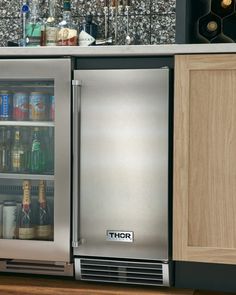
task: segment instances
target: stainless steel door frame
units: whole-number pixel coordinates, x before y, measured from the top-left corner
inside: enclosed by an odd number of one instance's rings
[[[71,146],[70,142],[71,138],[70,114],[71,108],[71,63],[70,59],[64,58],[62,59],[12,59],[0,61],[0,80],[18,80],[22,81],[33,80],[37,81],[44,80],[54,80],[55,90],[54,88],[55,102],[55,152],[54,159],[55,164],[54,185],[54,241],[42,241],[8,240],[0,239],[0,258],[36,260],[47,261],[70,262],[70,211],[71,207],[70,198],[71,156]]]
[[[80,204],[78,227],[80,232],[80,242],[74,249],[74,255],[104,257],[117,257],[168,261],[169,256],[168,237],[168,139],[169,89],[169,69],[143,69],[141,70],[85,70],[75,71],[75,79],[81,81],[80,140],[80,179],[74,180],[80,182],[80,190],[79,194]],[[133,233],[133,240],[128,243],[124,240],[114,239],[110,241],[107,235],[112,232]]]

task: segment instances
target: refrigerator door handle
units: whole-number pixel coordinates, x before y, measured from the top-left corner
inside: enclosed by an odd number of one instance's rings
[[[73,94],[73,207],[73,220],[72,243],[72,248],[76,248],[80,245],[79,236],[79,186],[80,172],[79,157],[80,135],[80,120],[81,98],[81,81],[77,80],[72,80]]]

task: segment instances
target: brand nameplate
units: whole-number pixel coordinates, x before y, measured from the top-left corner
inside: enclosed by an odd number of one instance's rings
[[[107,230],[106,235],[106,239],[107,241],[122,242],[134,242],[134,233],[129,231],[121,231]]]

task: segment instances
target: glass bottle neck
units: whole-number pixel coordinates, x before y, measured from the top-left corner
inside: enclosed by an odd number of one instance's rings
[[[71,19],[71,11],[64,11],[63,14],[63,20],[67,20]]]
[[[65,0],[64,2],[63,9],[65,11],[70,11],[71,9],[71,4],[69,0]]]
[[[49,7],[49,16],[48,21],[51,22],[55,20],[55,0],[50,0]]]
[[[38,16],[39,10],[39,5],[38,0],[34,0],[32,1],[31,16],[34,17]]]

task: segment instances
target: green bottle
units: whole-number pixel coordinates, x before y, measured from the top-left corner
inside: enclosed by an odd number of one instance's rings
[[[40,132],[38,127],[35,127],[33,131],[32,139],[31,152],[31,162],[30,160],[31,172],[34,173],[41,173],[45,171],[46,162],[45,161],[45,152],[42,147],[40,136]]]

